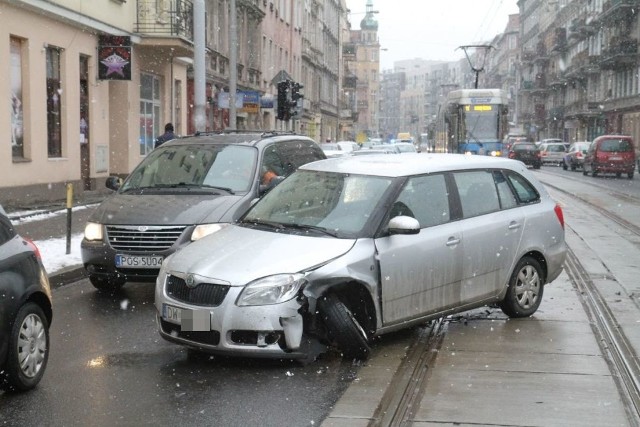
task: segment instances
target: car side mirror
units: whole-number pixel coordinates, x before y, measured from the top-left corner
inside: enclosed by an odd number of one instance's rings
[[[388,225],[388,229],[390,234],[418,234],[420,231],[420,225],[418,220],[412,217],[400,215],[395,217],[391,218]]]
[[[110,189],[116,191],[119,189],[122,184],[123,180],[120,178],[116,176],[110,176],[106,179],[105,184],[105,186]]]

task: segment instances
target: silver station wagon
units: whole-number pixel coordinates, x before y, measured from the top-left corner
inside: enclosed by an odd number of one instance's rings
[[[544,285],[556,279],[562,270],[566,252],[563,211],[522,162],[496,157],[417,153],[398,156],[379,155],[337,158],[308,163],[259,200],[238,222],[184,247],[163,262],[156,284],[155,299],[160,336],[197,351],[263,357],[307,358],[312,351],[336,345],[345,358],[367,358],[373,337],[432,319],[490,304],[496,304],[510,317],[530,317],[541,304]]]

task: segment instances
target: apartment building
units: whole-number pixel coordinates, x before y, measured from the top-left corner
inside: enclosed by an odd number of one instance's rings
[[[603,133],[622,133],[632,135],[636,141],[640,141],[640,104],[638,39],[640,35],[639,16],[640,0],[562,0],[551,2],[535,0],[519,0],[520,10],[522,49],[521,53],[519,91],[520,119],[532,139],[559,137],[567,141],[590,140]]]

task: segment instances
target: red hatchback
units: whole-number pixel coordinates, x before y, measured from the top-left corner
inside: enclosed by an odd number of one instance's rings
[[[603,135],[595,139],[589,147],[584,159],[584,163],[583,174],[587,176],[590,172],[594,177],[601,173],[615,173],[619,178],[623,173],[627,175],[629,179],[633,178],[635,169],[636,159],[633,140],[630,136],[620,135]]]

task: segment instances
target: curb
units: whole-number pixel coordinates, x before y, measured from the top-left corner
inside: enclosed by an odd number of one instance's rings
[[[56,289],[63,286],[68,284],[82,279],[88,277],[86,271],[82,265],[76,265],[67,267],[66,267],[53,273],[49,275],[49,280],[51,289]]]

